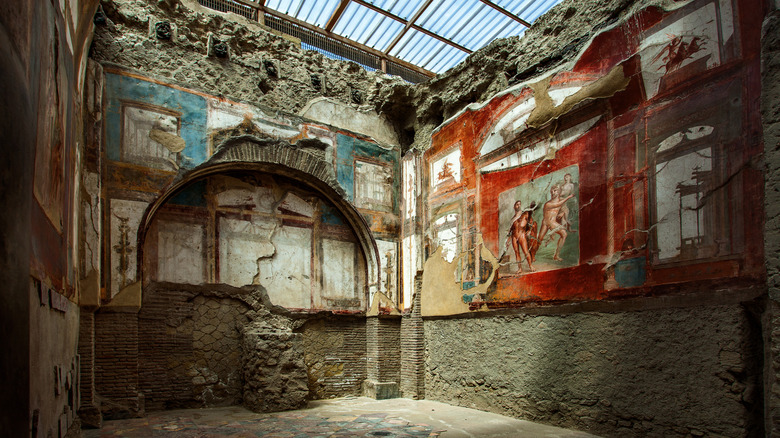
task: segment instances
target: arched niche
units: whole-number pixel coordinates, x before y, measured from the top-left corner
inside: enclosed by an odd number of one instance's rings
[[[314,194],[334,209],[353,233],[365,273],[364,289],[368,297],[375,292],[379,283],[380,261],[376,243],[364,218],[347,199],[343,190],[337,181],[333,165],[325,160],[326,145],[318,140],[300,140],[295,145],[279,140],[263,140],[253,136],[243,136],[228,139],[220,145],[210,160],[196,168],[180,174],[149,207],[142,218],[138,236],[138,277],[145,285],[149,279],[145,273],[144,250],[149,232],[163,206],[188,187],[211,178],[232,178],[250,175],[266,176],[281,181],[282,185],[294,183],[302,190]],[[367,297],[364,302],[363,310],[368,302]],[[344,310],[334,307],[330,310]]]

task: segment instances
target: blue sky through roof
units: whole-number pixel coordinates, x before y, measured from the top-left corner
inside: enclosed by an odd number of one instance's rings
[[[522,35],[527,27],[478,0],[434,0],[413,24],[454,42],[470,50],[478,50],[495,39]],[[332,32],[378,50],[384,53],[404,28],[403,24],[357,3],[349,2]],[[410,28],[388,54],[436,73],[441,73],[451,68],[467,57],[467,53],[421,32]],[[323,28],[340,4],[340,0],[266,0],[266,7],[270,8]],[[495,4],[531,23],[562,0],[492,0]],[[405,20],[410,20],[426,0],[364,0],[365,2],[387,11]]]

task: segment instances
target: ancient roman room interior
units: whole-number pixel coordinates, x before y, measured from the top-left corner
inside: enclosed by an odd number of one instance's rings
[[[194,0],[14,0],[0,2],[0,124],[2,128],[2,285],[2,436],[53,437],[163,410],[241,405],[259,413],[299,408],[308,401],[351,396],[433,400],[604,436],[780,436],[780,3],[776,0],[564,0],[540,18],[520,37],[499,38],[444,73],[416,82],[306,49],[299,37],[273,29],[274,22],[206,8]]]

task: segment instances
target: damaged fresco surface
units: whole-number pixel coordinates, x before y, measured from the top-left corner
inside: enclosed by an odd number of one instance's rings
[[[272,303],[291,309],[326,309],[360,311],[366,304],[364,262],[354,234],[337,210],[313,191],[303,188],[301,183],[287,178],[260,173],[236,172],[197,181],[186,187],[158,210],[143,249],[148,280],[190,284],[219,283],[237,287],[248,285],[265,287]]]
[[[484,103],[473,104],[435,130],[430,148],[424,154],[424,237],[427,257],[444,257],[448,292],[423,290],[423,302],[432,303],[432,297],[460,303],[431,309],[423,314],[445,314],[521,305],[532,302],[566,302],[667,292],[668,285],[757,278],[762,273],[760,212],[747,208],[747,200],[760,195],[762,178],[752,159],[760,153],[760,141],[750,134],[757,121],[758,81],[748,68],[728,68],[730,62],[744,55],[738,40],[741,24],[736,2],[695,0],[666,11],[656,8],[643,9],[624,23],[597,34],[575,60],[556,72],[513,86]],[[493,278],[484,292],[470,293],[487,278]]]
[[[365,311],[369,305],[369,290],[381,292],[398,304],[401,285],[398,246],[401,198],[399,194],[400,154],[398,145],[380,144],[372,138],[305,119],[215,97],[148,78],[113,67],[104,68],[104,157],[102,184],[110,192],[110,207],[104,218],[106,253],[111,270],[103,274],[108,287],[104,300],[117,296],[123,289],[136,290],[139,281],[153,281],[192,284],[221,283],[237,287],[256,284],[266,288],[274,304],[297,310],[321,309],[352,312]],[[196,181],[170,197],[142,242],[142,220],[148,205],[161,196],[172,183],[211,158],[228,139],[240,138],[284,140],[294,146],[300,140],[316,139],[320,148],[312,153],[329,166],[346,200],[356,208],[377,240],[378,260],[376,285],[367,276],[366,260],[351,228],[336,206],[301,182],[296,183],[269,174],[221,176]],[[138,266],[139,253],[145,267]]]

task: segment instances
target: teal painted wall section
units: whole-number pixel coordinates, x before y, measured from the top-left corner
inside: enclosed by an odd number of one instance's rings
[[[392,174],[398,181],[400,177],[400,153],[396,150],[387,150],[372,142],[362,140],[342,134],[337,134],[337,177],[339,182],[345,190],[350,201],[354,202],[354,162],[355,158],[365,158],[373,162],[380,162],[392,165]],[[398,193],[394,193],[393,200],[393,212],[397,214],[399,210],[399,198]]]
[[[120,161],[121,134],[122,118],[121,110],[123,101],[154,105],[181,113],[180,135],[185,141],[186,146],[182,154],[181,167],[187,169],[192,168],[202,163],[208,158],[207,131],[207,118],[208,112],[205,98],[201,96],[163,85],[126,76],[108,73],[105,78],[106,108],[105,120],[106,134],[106,152],[109,159],[116,161]]]

